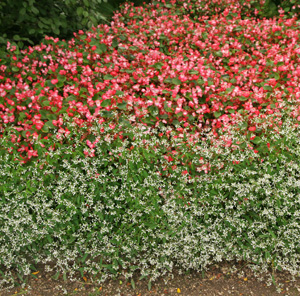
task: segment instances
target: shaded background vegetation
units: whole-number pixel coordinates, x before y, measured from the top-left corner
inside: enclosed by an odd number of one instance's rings
[[[45,36],[59,37],[61,39],[69,39],[73,37],[73,33],[81,29],[88,29],[102,23],[109,23],[113,14],[125,0],[13,0],[0,0],[0,46],[4,44],[8,41],[17,43],[20,48],[24,46],[32,45],[40,43]],[[135,5],[139,6],[150,2],[150,0],[131,0]]]
[[[13,0],[0,0],[0,47],[4,48],[8,41],[15,44],[20,48],[26,46],[40,43],[46,35],[68,40],[73,37],[73,33],[81,29],[85,30],[102,23],[110,23],[113,13],[127,0]],[[280,5],[287,15],[292,15],[291,11],[296,11],[292,7],[299,4],[299,0],[266,0],[265,4],[259,17],[261,18],[265,17],[270,18],[279,15],[278,10]],[[148,4],[152,0],[130,0],[137,6]],[[296,10],[299,16],[300,10],[297,6]],[[251,0],[253,4],[259,0]]]

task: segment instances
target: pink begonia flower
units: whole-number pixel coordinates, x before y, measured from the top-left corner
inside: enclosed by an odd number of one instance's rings
[[[39,130],[43,128],[42,127],[44,126],[44,123],[41,122],[37,122],[36,124],[36,128]]]
[[[30,150],[29,149],[28,154],[29,159],[33,156],[37,157],[38,155],[38,154],[37,150]]]
[[[253,131],[253,133],[256,129],[255,125],[254,127],[249,127],[248,129],[249,131]]]
[[[52,78],[51,83],[55,85],[56,84],[58,83],[58,79],[53,79]]]

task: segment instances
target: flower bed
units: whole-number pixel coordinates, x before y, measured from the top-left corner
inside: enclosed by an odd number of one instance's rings
[[[166,4],[162,1],[142,8],[126,4],[120,13],[116,13],[110,26],[102,25],[87,32],[79,31],[70,42],[47,37],[45,43],[22,51],[8,43],[7,55],[0,60],[0,157],[1,173],[0,257],[3,268],[1,285],[13,283],[10,268],[16,268],[21,280],[33,271],[37,263],[54,261],[57,272],[73,279],[76,272],[85,273],[100,281],[122,272],[130,279],[135,269],[151,282],[176,266],[184,270],[190,269],[203,270],[210,264],[223,260],[245,260],[255,271],[285,270],[296,276],[299,271],[299,133],[300,65],[299,22],[296,17],[263,20],[247,17],[255,7],[237,4],[233,1],[209,1]],[[221,9],[218,14],[195,15],[204,3],[207,11],[214,11],[215,4]]]

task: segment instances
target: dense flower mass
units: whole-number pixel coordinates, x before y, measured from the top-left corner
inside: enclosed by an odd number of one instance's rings
[[[45,263],[47,272],[51,269],[49,262],[55,261],[53,270],[75,279],[75,272],[88,272],[93,280],[102,281],[122,272],[128,280],[137,269],[150,283],[176,266],[183,272],[189,269],[203,270],[212,263],[224,260],[246,260],[255,272],[273,270],[284,270],[294,275],[299,274],[300,135],[300,23],[295,14],[287,16],[281,8],[279,18],[259,19],[259,8],[265,1],[207,0],[167,1],[161,0],[144,7],[135,7],[127,2],[109,25],[101,25],[86,32],[78,31],[69,42],[46,36],[44,43],[21,51],[13,44],[7,44],[7,55],[0,58],[0,269],[5,271],[0,278],[0,285],[13,284],[11,268],[16,268],[20,279],[32,272],[34,264]],[[295,5],[290,13],[299,11],[299,6]]]
[[[218,130],[234,123],[238,111],[249,119],[280,111],[289,101],[296,105],[300,98],[300,70],[299,21],[295,18],[284,19],[258,20],[254,18],[241,18],[248,6],[237,5],[235,1],[212,1],[216,7],[223,7],[222,13],[208,16],[191,17],[191,10],[195,12],[204,5],[202,1],[166,4],[162,1],[144,8],[126,4],[122,11],[115,15],[111,26],[101,25],[88,32],[79,31],[72,40],[65,42],[47,36],[45,43],[20,52],[8,43],[7,49],[8,55],[0,61],[0,131],[2,135],[8,127],[15,127],[15,133],[11,135],[12,148],[18,150],[23,161],[38,155],[37,150],[31,144],[32,139],[37,138],[48,139],[52,136],[61,137],[67,134],[66,121],[72,122],[80,127],[84,122],[91,122],[95,119],[117,124],[124,114],[130,115],[131,125],[142,121],[145,125],[178,124],[187,132],[196,125],[201,130],[205,124],[211,126],[217,135]],[[297,107],[291,116],[299,116],[299,111]],[[209,11],[209,1],[204,1],[206,10]],[[68,114],[68,119],[64,118],[64,114]]]

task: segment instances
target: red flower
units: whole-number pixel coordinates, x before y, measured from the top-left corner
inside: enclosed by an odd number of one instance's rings
[[[58,83],[58,79],[53,79],[52,78],[51,83],[55,85],[56,84]]]
[[[253,131],[253,133],[256,129],[256,127],[254,125],[253,127],[249,127],[248,129],[249,131]]]

